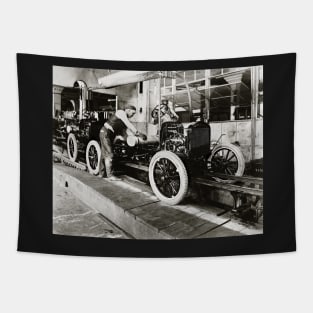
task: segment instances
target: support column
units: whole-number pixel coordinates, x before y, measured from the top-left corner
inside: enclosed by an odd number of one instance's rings
[[[211,92],[210,88],[211,84],[210,78],[211,74],[211,70],[210,69],[206,69],[208,70],[205,70],[205,105],[204,120],[207,122],[209,122],[210,118],[210,100]]]
[[[258,89],[259,67],[255,66],[251,68],[251,160],[255,160],[255,149],[256,129],[257,110],[258,100]]]
[[[88,89],[87,90],[87,85],[84,81],[80,80],[76,80],[73,86],[74,87],[76,87],[80,88],[79,106],[79,119],[81,120],[83,117],[83,113],[85,112],[86,108],[86,103],[88,95],[87,93]]]
[[[231,85],[230,86],[230,120],[235,120],[235,111],[237,106],[237,102],[236,95],[237,84],[233,84]],[[238,95],[237,93],[237,97],[238,99]]]
[[[160,112],[161,106],[161,78],[158,78],[156,81],[156,93],[157,105],[159,105],[158,116],[158,133],[160,136],[161,128],[161,110]]]

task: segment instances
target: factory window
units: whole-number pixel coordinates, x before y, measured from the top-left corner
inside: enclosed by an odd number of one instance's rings
[[[173,101],[176,113],[179,115],[181,122],[191,122],[199,120],[203,114],[205,106],[205,94],[204,90],[198,90],[197,88],[202,86],[203,88],[205,85],[205,70],[193,70],[189,71],[176,71],[176,78],[174,79],[163,78],[161,81],[161,95],[169,100]],[[186,82],[188,85],[187,87]]]
[[[176,85],[178,85],[184,83],[185,76],[185,72],[183,71],[177,71],[176,74]]]
[[[219,121],[238,120],[251,119],[251,73],[250,69],[246,69],[242,70],[238,69],[221,69],[219,75],[217,70],[211,72],[210,81],[210,106],[209,111],[210,121]]]
[[[213,76],[220,75],[222,73],[222,69],[211,69],[210,72],[211,78]]]
[[[195,71],[193,70],[191,71],[185,71],[185,78],[186,82],[194,81],[195,79]]]
[[[164,95],[170,95],[172,94],[173,80],[172,78],[165,77],[161,79],[161,94]]]
[[[195,76],[196,80],[203,79],[205,78],[205,70],[196,70],[195,72]]]
[[[258,71],[259,76],[258,78],[259,82],[258,89],[258,101],[257,114],[257,118],[263,118],[263,66],[260,66],[259,69],[259,73]]]
[[[210,121],[221,121],[244,120],[251,119],[251,68],[221,68],[219,69],[184,71],[177,71],[175,80],[166,82],[166,78],[161,80],[161,94],[167,98],[171,98],[175,106],[175,110],[180,117],[181,122],[190,122],[205,118],[207,117],[207,112]],[[259,91],[258,117],[262,117],[263,113],[263,94],[262,81],[260,78]],[[209,105],[209,112],[206,111],[206,105]],[[172,82],[176,83],[175,84],[172,91]]]
[[[190,83],[194,83],[197,81],[206,79],[205,78],[205,70],[193,70],[191,71],[177,71],[176,74],[176,86],[180,86],[185,84],[185,82]]]
[[[205,106],[205,91],[199,91],[195,90],[190,90],[190,94],[188,96],[188,92],[181,92],[176,94],[174,98],[175,111],[179,116],[181,122],[194,122],[200,120],[203,115]]]
[[[203,117],[204,113],[205,105],[205,93],[204,89],[205,83],[205,70],[193,70],[189,71],[177,71],[176,73],[174,98],[175,110],[179,116],[181,122],[193,122],[199,120]]]

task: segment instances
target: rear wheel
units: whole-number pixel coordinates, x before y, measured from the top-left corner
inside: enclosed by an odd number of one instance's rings
[[[72,133],[71,132],[68,136],[67,141],[67,151],[69,159],[74,162],[77,160],[78,152],[78,145],[77,140],[74,134]]]
[[[184,164],[180,158],[172,152],[168,151],[158,151],[152,158],[150,162],[149,169],[149,179],[151,187],[154,193],[160,200],[172,205],[180,203],[185,197],[188,191],[188,175]]]
[[[89,173],[93,174],[94,175],[98,175],[99,173],[100,162],[101,154],[101,150],[100,146],[98,142],[94,140],[91,140],[88,144],[86,150],[86,162]]]
[[[233,144],[222,144],[214,148],[212,152],[210,157],[209,157],[207,165],[209,170],[213,172],[222,174],[238,176],[242,176],[244,172],[245,166],[245,160],[243,155],[239,147]]]

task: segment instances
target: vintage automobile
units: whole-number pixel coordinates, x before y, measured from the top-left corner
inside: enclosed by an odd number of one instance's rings
[[[99,161],[98,156],[100,156],[101,151],[99,143],[99,132],[104,122],[90,115],[83,118],[85,119],[80,120],[74,117],[61,118],[54,121],[54,140],[58,146],[64,146],[65,143],[67,155],[71,162],[75,162],[81,160],[85,161],[88,167],[89,172],[97,175],[99,167]]]
[[[86,101],[86,93],[91,91],[87,89],[87,85],[82,81],[76,81],[71,89],[70,94],[71,92],[70,98],[75,98],[75,94],[77,93],[77,99],[70,101],[75,103],[71,106],[66,106],[53,120],[53,141],[56,147],[61,147],[61,151],[65,149],[69,160],[73,163],[80,161],[84,162],[87,165],[89,172],[95,175],[99,173],[99,164],[101,151],[99,141],[99,132],[104,123],[111,114],[114,114],[115,108],[116,97],[111,95],[102,94],[101,99],[102,103],[105,103],[105,109],[100,110],[99,106],[92,102],[90,99],[96,97],[89,94],[89,101]],[[65,94],[64,98],[66,98],[66,90]]]
[[[186,124],[177,122],[166,122],[162,124],[160,135],[156,138],[145,141],[138,137],[132,135],[128,135],[125,140],[119,140],[115,143],[114,148],[115,162],[122,164],[125,163],[135,163],[145,165],[149,167],[149,179],[150,185],[155,195],[162,201],[172,205],[180,203],[186,196],[191,179],[209,172],[229,175],[242,176],[245,168],[245,160],[239,146],[232,144],[220,144],[216,143],[212,145],[210,138],[210,128],[209,124],[200,121]],[[152,116],[155,116],[155,110],[159,110],[159,106],[152,111]],[[164,114],[160,109],[160,117]]]
[[[128,163],[141,164],[149,168],[148,172],[150,185],[154,193],[160,200],[172,205],[180,203],[187,194],[190,183],[193,177],[201,176],[207,172],[238,176],[244,175],[245,161],[239,146],[235,144],[220,144],[219,141],[211,143],[210,125],[202,120],[190,123],[181,123],[177,121],[168,121],[161,124],[160,120],[166,112],[160,103],[151,111],[151,118],[158,118],[159,132],[156,136],[145,141],[138,137],[126,133],[124,137],[119,137],[114,144],[114,161],[115,165]],[[108,115],[101,118],[94,112],[86,112],[77,114],[73,112],[71,116],[62,117],[55,127],[55,140],[66,142],[68,157],[72,162],[76,162],[80,155],[84,154],[86,164],[89,172],[96,176],[99,172],[101,151],[99,141],[99,131]]]

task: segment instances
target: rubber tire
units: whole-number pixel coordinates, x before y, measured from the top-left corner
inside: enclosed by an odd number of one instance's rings
[[[179,204],[185,197],[188,191],[188,176],[186,168],[182,161],[177,155],[172,152],[168,151],[158,151],[152,158],[149,165],[149,180],[152,190],[158,199],[168,204],[173,205]],[[154,167],[156,163],[160,158],[165,158],[171,161],[176,167],[178,171],[180,178],[180,188],[177,195],[172,198],[167,198],[161,193],[156,185],[153,174]]]
[[[74,134],[72,133],[71,132],[68,136],[67,141],[67,153],[69,158],[72,162],[76,162],[78,154],[78,145],[77,140]],[[72,139],[74,144],[74,151],[73,155],[70,154],[69,143],[70,139]]]
[[[213,150],[210,157],[209,156],[209,160],[211,160],[213,156],[218,150],[223,149],[228,149],[232,151],[235,155],[238,161],[238,168],[234,176],[241,176],[244,174],[245,166],[245,161],[244,156],[242,152],[238,146],[230,143],[224,143],[226,144],[217,145]]]
[[[86,150],[86,163],[89,173],[90,173],[94,175],[98,175],[99,173],[100,164],[101,154],[101,149],[99,143],[95,140],[91,140],[88,144]],[[88,156],[89,151],[92,146],[94,146],[98,155],[98,163],[96,167],[96,169],[93,169],[90,164]]]

